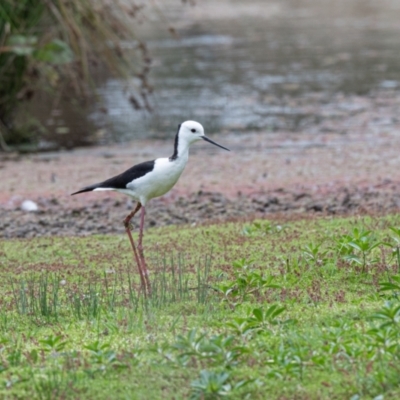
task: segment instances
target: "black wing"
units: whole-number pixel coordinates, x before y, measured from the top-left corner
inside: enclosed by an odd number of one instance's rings
[[[92,191],[97,188],[122,189],[126,189],[128,184],[152,171],[154,168],[155,160],[139,163],[122,173],[118,175],[99,183],[87,186],[78,191],[71,194],[72,195],[78,194],[86,192]]]

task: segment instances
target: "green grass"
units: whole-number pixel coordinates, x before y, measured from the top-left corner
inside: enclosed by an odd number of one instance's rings
[[[146,300],[138,294],[139,280],[127,239],[123,236],[98,236],[87,238],[49,238],[3,241],[0,247],[0,398],[166,399],[170,398],[215,399],[225,397],[241,399],[396,399],[400,397],[400,277],[399,265],[400,216],[354,218],[329,218],[282,223],[264,220],[193,227],[173,227],[147,230],[145,239],[146,253],[154,289],[152,297]]]

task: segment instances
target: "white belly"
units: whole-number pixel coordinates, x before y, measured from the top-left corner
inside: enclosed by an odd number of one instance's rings
[[[156,160],[153,170],[140,178],[137,179],[127,185],[127,189],[117,190],[133,197],[144,205],[152,198],[159,197],[166,193],[175,185],[184,169],[186,164],[185,160],[179,160],[171,161],[167,158],[162,158]]]

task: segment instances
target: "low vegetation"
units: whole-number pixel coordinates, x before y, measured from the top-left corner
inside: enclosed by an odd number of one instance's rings
[[[0,397],[5,398],[74,399],[167,398],[216,399],[224,397],[242,399],[398,399],[400,392],[400,216],[338,219],[329,218],[283,223],[268,220],[199,226],[150,229],[146,234],[147,253],[154,289],[152,297],[146,300],[138,291],[140,286],[128,242],[124,236],[102,236],[83,238],[50,238],[3,241],[0,245],[1,284],[0,289]]]

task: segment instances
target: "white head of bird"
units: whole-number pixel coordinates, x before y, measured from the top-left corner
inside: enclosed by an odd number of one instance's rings
[[[199,123],[195,121],[190,121],[190,120],[182,123],[179,129],[178,136],[179,134],[179,139],[180,139],[187,142],[191,144],[197,141],[201,140],[202,137],[205,136],[203,126]]]
[[[202,139],[219,147],[229,151],[228,149],[218,144],[207,137],[205,135],[203,126],[199,122],[189,120],[182,123],[179,127],[178,132],[175,139],[175,150],[173,158],[186,152],[190,145]]]

